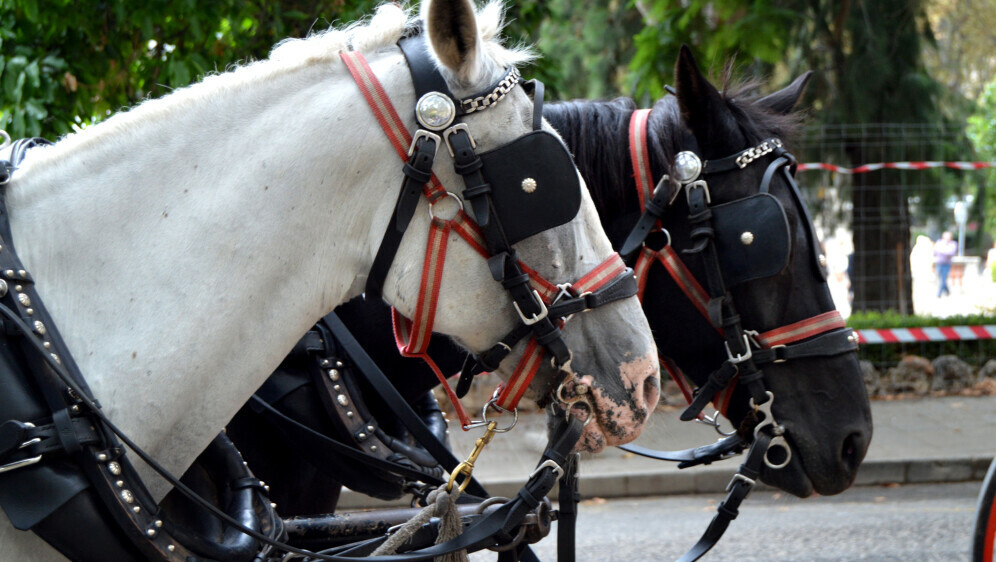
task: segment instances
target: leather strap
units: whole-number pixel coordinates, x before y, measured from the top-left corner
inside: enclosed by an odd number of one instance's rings
[[[684,450],[666,451],[655,450],[632,444],[617,446],[621,449],[645,457],[663,461],[678,462],[678,468],[686,468],[702,464],[707,465],[713,462],[725,459],[740,453],[748,444],[737,434],[720,440],[713,444]]]

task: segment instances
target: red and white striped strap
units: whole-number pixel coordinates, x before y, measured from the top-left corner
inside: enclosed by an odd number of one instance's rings
[[[648,120],[651,110],[647,109],[641,109],[633,112],[629,125],[629,134],[630,154],[641,210],[653,196],[654,183],[651,170],[647,140],[647,128]]]
[[[996,162],[974,161],[911,161],[909,162],[892,162],[864,164],[853,168],[849,168],[828,163],[820,162],[802,163],[798,164],[797,171],[825,170],[843,174],[860,174],[885,169],[912,170],[922,170],[942,167],[960,170],[977,170],[989,168],[996,168]]]
[[[545,350],[537,344],[536,337],[531,337],[523,354],[516,366],[511,377],[501,387],[495,403],[499,408],[510,411],[514,409],[531,383],[541,365]],[[574,297],[596,291],[615,280],[627,270],[626,265],[618,254],[614,253],[567,289]],[[561,288],[554,286],[558,295]],[[548,305],[553,300],[544,298]],[[559,327],[563,328],[565,322],[561,322]]]
[[[759,334],[756,338],[759,344],[767,348],[794,343],[823,333],[846,327],[846,323],[840,313],[836,310],[832,310],[792,324],[784,326]]]
[[[376,77],[365,58],[361,53],[353,51],[342,51],[339,55],[353,78],[395,150],[403,162],[408,160],[408,153],[412,140],[412,136],[398,114],[383,86]],[[430,201],[434,201],[445,194],[445,190],[434,173],[429,183],[424,186],[423,193]]]

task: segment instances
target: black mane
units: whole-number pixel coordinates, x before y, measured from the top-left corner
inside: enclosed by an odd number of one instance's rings
[[[603,216],[618,216],[625,212],[625,204],[634,193],[634,173],[629,154],[629,119],[637,107],[633,99],[620,97],[612,100],[576,100],[546,104],[543,115],[571,147],[576,147],[573,155],[595,203]],[[724,86],[723,97],[749,143],[753,146],[768,138],[777,137],[790,146],[798,133],[800,118],[798,113],[782,115],[756,104],[751,96],[758,85],[752,82]],[[681,119],[677,98],[668,95],[655,103],[648,122],[650,158],[654,181],[658,181],[668,170],[683,145],[682,141],[687,131]]]

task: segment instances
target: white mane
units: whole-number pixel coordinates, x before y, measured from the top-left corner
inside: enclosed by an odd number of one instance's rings
[[[166,123],[175,115],[193,108],[201,110],[213,103],[227,104],[225,93],[309,67],[338,62],[339,53],[344,50],[372,52],[394,45],[406,31],[418,25],[418,19],[411,10],[392,4],[382,4],[372,16],[339,28],[334,27],[302,39],[286,39],[275,46],[268,58],[237,66],[228,72],[206,76],[202,81],[157,99],[148,100],[128,110],[120,112],[100,124],[66,136],[55,146],[32,152],[32,158],[24,163],[24,168],[36,165],[53,165],[69,154],[96,147],[106,151],[109,142],[126,146],[132,142],[130,134],[147,134],[146,121],[161,120]],[[478,14],[478,30],[485,43],[488,62],[498,68],[526,63],[535,57],[526,46],[504,47],[498,39],[503,26],[503,3],[499,0],[493,0],[485,5]]]

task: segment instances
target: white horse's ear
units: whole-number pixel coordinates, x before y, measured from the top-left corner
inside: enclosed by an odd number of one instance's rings
[[[440,62],[455,74],[460,81],[475,83],[480,67],[480,49],[482,42],[478,29],[473,5],[470,0],[425,0],[422,5],[422,16],[432,48]]]

